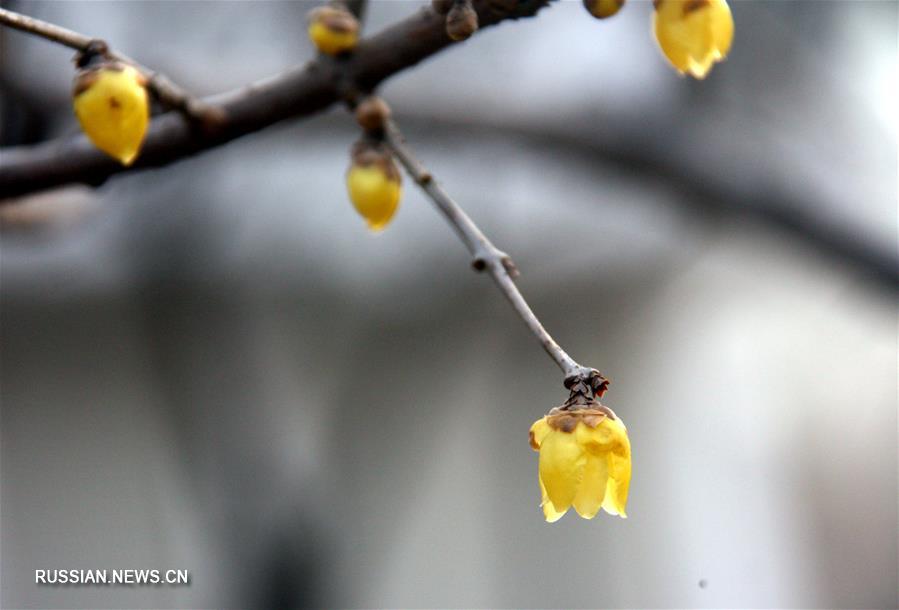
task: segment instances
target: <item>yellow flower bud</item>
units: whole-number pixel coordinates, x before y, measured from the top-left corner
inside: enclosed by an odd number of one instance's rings
[[[150,118],[148,94],[145,85],[147,80],[134,67],[118,63],[104,62],[99,65],[81,70],[76,77],[74,87],[74,110],[84,132],[95,146],[127,166],[136,159],[146,134]]]
[[[698,79],[704,78],[714,64],[726,58],[731,46],[734,30],[732,14],[725,0],[655,0],[655,8],[653,23],[655,37],[663,53],[676,70],[682,74],[687,73]]]
[[[329,55],[337,55],[354,49],[358,41],[359,24],[357,19],[346,8],[330,6],[323,6],[312,11],[309,15],[308,35],[319,51]]]
[[[356,210],[367,222],[371,231],[380,231],[391,221],[398,207],[402,190],[400,173],[389,153],[380,145],[360,141],[354,148],[352,163],[346,175],[347,186],[350,198]]]
[[[631,456],[629,439],[623,422],[607,407],[594,403],[596,408],[557,407],[532,425],[529,436],[532,448],[539,452],[539,479],[542,496],[542,508],[547,522],[557,522],[572,505],[581,517],[591,519],[603,508],[607,513],[624,517],[631,474]]]
[[[590,14],[599,19],[604,19],[617,14],[626,1],[624,0],[583,0],[583,4]]]

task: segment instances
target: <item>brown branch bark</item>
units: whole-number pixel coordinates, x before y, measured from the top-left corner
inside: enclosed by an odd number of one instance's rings
[[[0,203],[10,203],[11,197],[71,183],[98,185],[116,173],[142,168],[163,166],[289,118],[307,116],[325,109],[355,92],[371,91],[384,80],[453,44],[445,32],[444,18],[427,7],[370,38],[363,40],[349,58],[333,58],[321,55],[305,66],[231,92],[202,100],[207,104],[220,107],[224,115],[214,129],[203,129],[172,112],[154,118],[139,159],[132,167],[125,168],[97,150],[82,136],[47,142],[38,145],[0,150]],[[524,0],[516,3],[499,0],[479,0],[474,3],[482,29],[508,19],[532,16],[551,0]]]
[[[218,111],[191,95],[164,75],[142,65],[126,55],[109,48],[105,55],[110,58],[133,66],[147,78],[147,86],[160,102],[167,107],[183,112],[189,119],[202,122],[213,121],[219,118]],[[99,42],[108,47],[105,42],[65,28],[5,9],[0,8],[0,24],[20,31],[38,36],[81,52],[88,52],[92,46]]]

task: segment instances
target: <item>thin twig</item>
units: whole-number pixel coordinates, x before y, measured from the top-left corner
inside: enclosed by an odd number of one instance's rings
[[[428,196],[453,228],[473,257],[472,265],[475,269],[488,271],[501,291],[542,346],[563,372],[568,386],[570,380],[586,380],[595,378],[598,374],[595,370],[581,365],[569,356],[544,328],[524,298],[512,279],[519,274],[510,256],[494,245],[456,202],[446,192],[410,150],[394,120],[388,120],[385,125],[385,140],[409,175]]]
[[[192,96],[165,76],[140,64],[131,58],[119,52],[109,49],[106,54],[109,58],[133,66],[147,78],[147,86],[163,105],[181,112],[189,119],[206,123],[221,119],[219,110]],[[23,32],[35,35],[82,52],[86,52],[100,41],[69,29],[15,12],[0,8],[0,25],[4,25]]]

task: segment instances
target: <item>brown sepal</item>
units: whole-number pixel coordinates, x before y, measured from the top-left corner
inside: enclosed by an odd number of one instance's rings
[[[359,21],[350,11],[343,7],[326,5],[314,9],[309,13],[309,17],[310,22],[318,22],[322,24],[332,31],[342,33],[357,33],[359,30]]]
[[[564,405],[553,409],[547,414],[546,419],[548,425],[552,428],[559,431],[570,433],[574,431],[578,423],[582,422],[590,428],[596,428],[604,419],[608,418],[614,420],[617,418],[613,411],[605,406],[597,403],[591,408],[586,408],[573,410],[569,409]]]
[[[88,67],[81,68],[76,72],[73,83],[73,96],[77,96],[85,91],[97,81],[101,71],[124,71],[126,64],[116,61],[103,61],[103,62],[92,64]],[[138,83],[142,86],[146,86],[146,79],[143,74],[139,74],[139,78]]]
[[[352,165],[362,167],[377,166],[387,177],[390,181],[401,182],[401,174],[388,149],[383,143],[369,139],[363,139],[356,142],[353,146],[351,153]]]

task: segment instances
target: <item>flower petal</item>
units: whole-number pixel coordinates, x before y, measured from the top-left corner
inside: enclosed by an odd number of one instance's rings
[[[583,478],[573,502],[573,506],[581,517],[591,519],[598,513],[605,497],[609,478],[608,460],[603,456],[588,455]]]
[[[84,132],[94,145],[126,166],[131,165],[137,157],[145,137],[149,122],[149,101],[147,92],[143,84],[143,77],[131,66],[111,68],[102,68],[93,73],[91,84],[75,95],[73,104],[76,115]]]
[[[608,513],[626,518],[626,506],[631,476],[631,457],[628,443],[626,455],[608,454],[609,476],[606,492],[602,507]]]
[[[594,427],[579,425],[575,431],[579,444],[589,453],[595,455],[603,455],[609,452],[623,452],[625,444],[629,448],[626,429],[621,419],[613,419],[606,417]]]
[[[402,192],[401,182],[394,180],[383,168],[375,164],[367,166],[358,166],[354,164],[347,173],[346,182],[351,201],[359,214],[366,220],[370,229],[374,231],[379,231],[386,227],[397,211]]]
[[[586,456],[577,442],[575,434],[558,431],[554,430],[545,437],[540,448],[539,467],[539,475],[555,511],[566,511],[571,505],[583,477]]]
[[[732,44],[734,32],[734,23],[731,11],[727,3],[723,1],[718,2],[713,2],[712,9],[713,38],[716,55],[715,60],[720,61],[724,59],[728,54]]]
[[[543,417],[532,425],[529,432],[529,438],[531,446],[535,451],[539,450],[544,438],[552,430],[546,421],[546,417]]]
[[[676,70],[682,73],[686,72],[689,66],[689,44],[691,35],[683,18],[683,0],[661,0],[653,14],[652,22],[654,34],[660,49]]]
[[[664,55],[680,73],[688,73],[697,78],[704,78],[715,63],[725,58],[729,50],[733,36],[733,20],[730,9],[725,0],[661,0],[653,14],[653,30],[657,41]]]
[[[567,511],[567,509],[560,512],[556,511],[555,507],[548,497],[544,486],[542,480],[540,480],[540,485],[542,497],[542,501],[541,505],[546,521],[550,523],[558,521]]]

